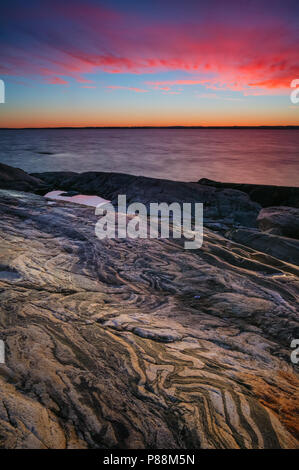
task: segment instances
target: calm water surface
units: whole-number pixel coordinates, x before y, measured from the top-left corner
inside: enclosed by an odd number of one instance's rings
[[[63,170],[80,172],[87,171],[106,171],[119,172],[185,181],[196,181],[203,177],[221,181],[299,186],[299,130],[276,130],[248,129],[240,130],[218,129],[90,129],[45,130],[0,130],[0,162],[21,168],[28,172],[59,171]]]

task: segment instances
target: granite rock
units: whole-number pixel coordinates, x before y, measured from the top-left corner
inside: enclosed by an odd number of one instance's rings
[[[5,341],[6,363],[0,365],[0,447],[11,448],[298,448],[299,431],[296,410],[298,403],[298,367],[290,361],[290,341],[298,336],[298,267],[228,239],[207,229],[201,250],[184,250],[179,240],[117,239],[98,240],[94,230],[97,219],[93,209],[65,202],[47,203],[45,198],[34,194],[0,190],[0,338]]]
[[[281,206],[277,207],[271,207],[262,209],[259,214],[257,220],[260,229],[263,231],[274,234],[292,238],[299,239],[299,208],[296,208]]]

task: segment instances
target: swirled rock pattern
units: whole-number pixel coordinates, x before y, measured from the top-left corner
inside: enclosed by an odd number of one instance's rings
[[[92,209],[61,202],[47,202],[42,196],[0,190],[0,338],[6,342],[6,363],[0,365],[0,446],[8,448],[298,448],[298,369],[290,360],[290,341],[298,336],[298,267],[225,238],[206,229],[201,250],[185,251],[180,240],[98,240],[94,232],[96,218]]]

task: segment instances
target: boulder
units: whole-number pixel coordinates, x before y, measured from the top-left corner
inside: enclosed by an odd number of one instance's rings
[[[276,258],[295,265],[299,266],[299,241],[289,238],[266,233],[262,233],[257,230],[254,230],[243,228],[232,230],[229,235],[229,238],[236,242],[264,253]]]
[[[299,187],[289,187],[269,185],[264,185],[240,183],[219,182],[203,178],[198,181],[199,184],[222,189],[227,188],[236,189],[246,193],[250,196],[251,200],[259,203],[262,207],[279,206],[281,205],[299,208]]]
[[[8,189],[20,191],[40,193],[47,192],[48,188],[45,182],[36,177],[30,175],[21,169],[12,167],[4,164],[0,163],[0,189]]]
[[[259,214],[257,220],[260,229],[263,231],[274,234],[292,238],[299,239],[299,209],[290,207],[281,206],[279,207],[271,207],[262,209]]]

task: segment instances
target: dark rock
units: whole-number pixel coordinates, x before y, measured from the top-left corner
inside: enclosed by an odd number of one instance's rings
[[[81,194],[77,191],[67,191],[69,192],[65,192],[61,194],[59,195],[61,196],[67,197],[71,197]]]
[[[52,189],[56,190],[61,189],[68,189],[62,187],[63,182],[67,181],[69,179],[78,174],[79,173],[63,171],[58,171],[60,172],[46,172],[41,174],[37,173],[32,173],[30,176],[41,179]],[[43,177],[42,178],[38,175],[43,175]]]
[[[298,266],[299,264],[299,241],[293,239],[266,233],[262,233],[256,230],[253,230],[242,228],[230,231],[229,237],[234,241],[255,249],[259,251],[270,255],[276,258]]]
[[[262,209],[259,214],[257,220],[259,227],[262,231],[266,231],[273,234],[299,239],[299,209],[290,207],[281,206],[277,207],[271,207]]]
[[[66,172],[35,173],[34,176],[40,178],[54,190],[77,191],[82,194],[87,194],[97,195],[116,203],[118,195],[126,195],[127,203],[136,202],[141,202],[147,205],[152,202],[164,202],[168,203],[177,202],[202,202],[204,206],[204,216],[215,221],[220,220],[225,223],[231,224],[238,223],[242,225],[251,227],[256,225],[256,218],[260,208],[258,204],[251,201],[245,193],[231,189],[225,189],[219,190],[215,188],[197,184],[164,180],[117,173],[90,172],[78,174]]]
[[[16,168],[0,163],[0,189],[11,189],[19,191],[33,192],[42,194],[48,190],[47,184],[43,181],[36,177],[31,176],[24,171],[18,168]]]
[[[251,184],[218,182],[204,178],[203,178],[198,181],[199,184],[221,189],[228,188],[239,190],[248,194],[252,201],[259,203],[262,207],[279,206],[281,205],[299,208],[299,187],[287,187],[268,185],[259,185]]]

